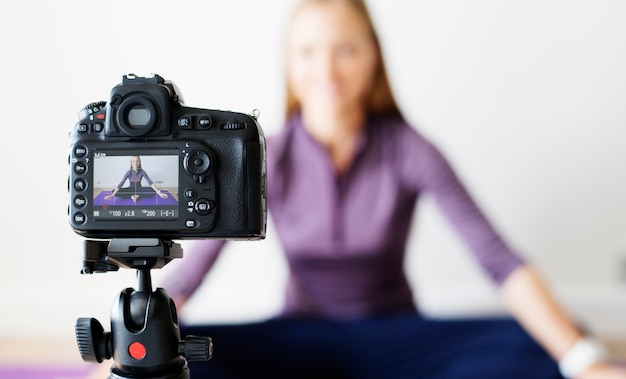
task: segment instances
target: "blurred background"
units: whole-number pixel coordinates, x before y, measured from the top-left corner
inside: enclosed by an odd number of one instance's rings
[[[368,0],[380,36],[392,85],[406,118],[445,152],[477,200],[510,243],[538,266],[564,306],[583,324],[602,336],[626,339],[626,142],[626,3],[620,0],[532,0],[512,2],[493,0],[460,1]],[[67,221],[67,179],[68,133],[77,121],[78,110],[90,102],[104,100],[125,73],[158,74],[177,83],[187,106],[246,112],[260,109],[260,122],[268,136],[281,128],[284,84],[283,44],[286,20],[295,0],[165,1],[26,0],[0,3],[0,107],[2,182],[0,269],[1,310],[0,321],[0,360],[28,354],[29,359],[43,359],[44,353],[35,347],[52,345],[69,360],[80,361],[73,337],[76,317],[98,317],[107,329],[111,304],[121,290],[134,284],[133,270],[87,276],[81,275],[82,239],[71,230]],[[406,264],[422,311],[436,316],[481,315],[502,312],[496,291],[428,197],[420,203]],[[181,314],[189,322],[242,322],[272,317],[280,308],[286,270],[270,218],[266,241],[230,243],[201,289]],[[157,281],[168,267],[154,272]],[[22,344],[36,348],[17,351]]]

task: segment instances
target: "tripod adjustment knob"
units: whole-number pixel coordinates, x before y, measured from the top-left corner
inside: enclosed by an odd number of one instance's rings
[[[194,335],[185,337],[185,341],[181,341],[179,345],[179,354],[185,357],[189,361],[206,361],[211,359],[213,347],[211,337],[192,336]]]
[[[75,330],[79,351],[84,361],[101,363],[105,359],[109,359],[112,357],[110,343],[111,337],[111,333],[105,333],[103,328],[99,321],[93,318],[80,318],[76,321]]]

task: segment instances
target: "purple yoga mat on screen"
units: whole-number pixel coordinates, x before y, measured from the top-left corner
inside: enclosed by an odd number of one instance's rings
[[[132,206],[136,205],[141,206],[158,206],[179,205],[176,199],[168,190],[162,190],[162,192],[168,194],[168,198],[164,199],[160,197],[155,193],[139,194],[139,198],[137,202],[134,202],[130,197],[126,196],[123,197],[117,196],[109,200],[105,200],[104,197],[110,195],[113,191],[108,190],[100,192],[94,199],[93,202],[95,206],[102,206],[106,205],[111,206]]]

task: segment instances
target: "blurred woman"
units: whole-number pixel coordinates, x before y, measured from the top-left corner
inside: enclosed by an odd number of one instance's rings
[[[289,27],[287,59],[287,96],[285,129],[268,139],[268,204],[290,269],[282,315],[269,321],[242,325],[185,327],[182,333],[212,336],[215,344],[214,360],[190,365],[193,377],[225,378],[561,378],[560,371],[571,378],[626,378],[626,371],[606,363],[603,349],[580,331],[555,302],[532,266],[508,246],[476,205],[441,152],[403,118],[390,89],[378,39],[363,0],[302,0],[296,7]],[[419,313],[403,267],[406,245],[416,200],[428,192],[468,244],[471,253],[494,282],[514,319],[428,320]],[[179,303],[192,295],[214,262],[225,241],[204,241],[193,244],[162,284]]]

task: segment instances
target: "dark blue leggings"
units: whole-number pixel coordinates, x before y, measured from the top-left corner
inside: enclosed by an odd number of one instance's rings
[[[540,348],[515,321],[508,319],[431,320],[415,315],[405,315],[344,321],[297,319],[274,319],[264,322],[240,325],[182,326],[182,336],[192,334],[212,337],[214,345],[214,358],[207,362],[190,362],[191,379],[265,379],[314,379],[352,378],[357,379],[390,379],[413,378],[446,379],[560,379],[556,363]]]
[[[141,195],[145,196],[152,195],[156,194],[156,193],[152,187],[145,187],[139,186],[135,187],[132,186],[128,187],[123,187],[119,188],[117,194],[116,192],[116,196],[123,197],[129,197],[133,195]]]

